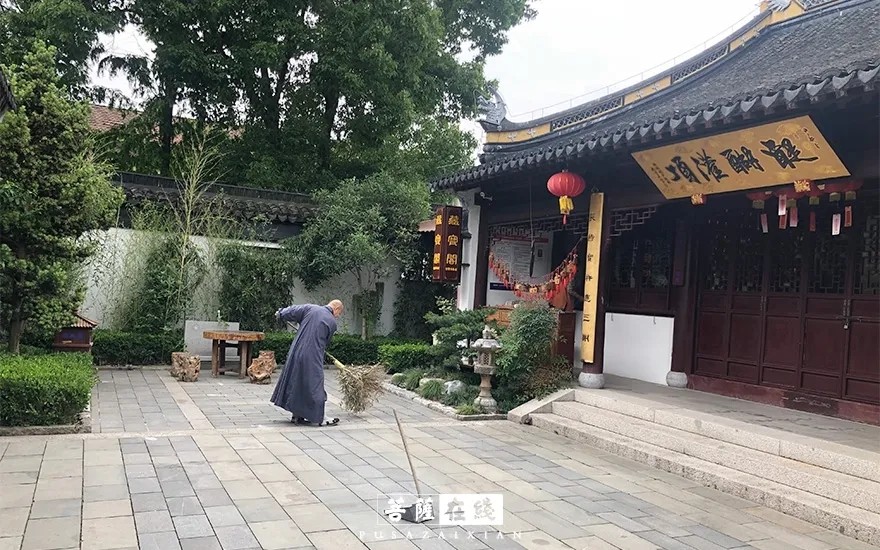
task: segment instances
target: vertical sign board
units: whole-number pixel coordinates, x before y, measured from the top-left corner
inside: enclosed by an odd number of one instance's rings
[[[604,203],[604,193],[592,193],[590,199],[590,206],[586,240],[586,260],[584,290],[584,301],[582,329],[581,357],[584,363],[594,363],[594,357],[597,307],[599,297],[599,269],[602,244],[602,226]]]
[[[441,206],[435,214],[435,226],[434,249],[432,261],[432,278],[433,282],[459,283],[461,274],[460,267],[461,258],[462,208],[455,206]]]

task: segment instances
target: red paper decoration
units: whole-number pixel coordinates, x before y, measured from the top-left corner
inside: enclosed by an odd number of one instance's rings
[[[576,245],[562,263],[550,274],[542,278],[543,282],[537,283],[518,281],[507,264],[495,257],[492,251],[489,255],[489,267],[495,274],[498,280],[507,288],[513,291],[518,298],[529,300],[551,300],[561,292],[566,291],[568,285],[574,277],[577,271],[578,258]]]

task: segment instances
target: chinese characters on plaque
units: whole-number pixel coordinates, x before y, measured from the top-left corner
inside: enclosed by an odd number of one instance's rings
[[[581,358],[586,363],[594,363],[594,357],[597,307],[599,297],[599,265],[601,253],[602,233],[602,224],[604,205],[604,193],[592,193],[590,199],[590,206],[586,240],[586,260],[584,288],[584,301],[582,327]]]
[[[454,206],[441,206],[435,213],[435,224],[434,251],[432,257],[432,278],[434,282],[459,283],[461,274],[461,254],[462,208]]]
[[[808,115],[796,118],[634,153],[632,155],[666,199],[672,199],[779,185],[797,180],[818,180],[851,175]]]

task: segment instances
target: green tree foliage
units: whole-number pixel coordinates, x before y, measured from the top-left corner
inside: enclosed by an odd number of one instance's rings
[[[88,81],[88,61],[102,54],[103,49],[98,39],[99,33],[111,33],[121,28],[124,17],[121,0],[0,0],[0,60],[9,65],[22,64],[36,41],[52,46],[56,61],[56,66],[61,76],[60,85],[81,98],[86,94]]]
[[[455,120],[475,113],[474,94],[486,87],[482,60],[500,51],[509,29],[532,14],[527,0],[498,0],[491,2],[472,0],[375,0],[368,2],[305,1],[296,3],[256,0],[244,3],[231,0],[132,0],[129,12],[131,18],[156,45],[155,59],[106,57],[101,64],[110,71],[124,70],[159,107],[149,112],[159,132],[164,166],[169,167],[176,120],[172,110],[184,100],[196,118],[206,124],[237,129],[228,160],[230,172],[252,185],[306,191],[326,187],[348,177],[363,177],[382,170],[408,166],[408,155],[420,155],[425,147],[443,141],[437,159],[444,165],[473,150],[471,139],[455,127]],[[435,176],[439,166],[425,166],[423,171]]]
[[[6,115],[0,123],[0,274],[0,323],[8,330],[10,351],[17,353],[25,323],[39,312],[54,312],[69,316],[81,295],[71,291],[71,271],[94,250],[87,236],[89,232],[109,227],[122,200],[122,192],[110,185],[108,166],[92,157],[87,106],[68,100],[55,67],[55,49],[37,43],[31,53],[26,54],[22,64],[3,69],[8,73],[19,104],[19,109]]]
[[[317,215],[308,222],[301,234],[289,241],[293,271],[310,291],[337,276],[347,273],[354,274],[357,284],[354,306],[363,321],[361,329],[362,336],[365,340],[379,315],[381,303],[376,284],[387,272],[390,258],[407,262],[413,251],[412,245],[418,223],[429,216],[428,191],[423,184],[393,177],[385,173],[370,176],[362,180],[344,180],[335,190],[317,192],[314,199],[320,207]]]
[[[281,250],[248,246],[238,243],[229,243],[220,245],[217,256],[217,264],[220,269],[220,288],[219,292],[220,310],[223,319],[231,319],[239,322],[242,329],[268,331],[274,328],[275,322],[274,316],[279,304],[287,304],[292,297],[293,278],[287,266],[287,256]]]

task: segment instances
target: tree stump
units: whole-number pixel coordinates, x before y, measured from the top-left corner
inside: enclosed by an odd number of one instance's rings
[[[184,366],[187,362],[190,354],[183,352],[173,352],[171,355],[171,366],[169,370],[170,374],[174,377],[179,379],[183,370]]]
[[[189,355],[186,361],[182,366],[179,377],[179,380],[183,382],[196,382],[199,377],[201,366],[201,360],[199,356]]]
[[[273,351],[261,351],[256,359],[253,360],[247,371],[248,376],[250,377],[251,383],[258,383],[265,384],[269,383],[271,376],[277,366]]]

